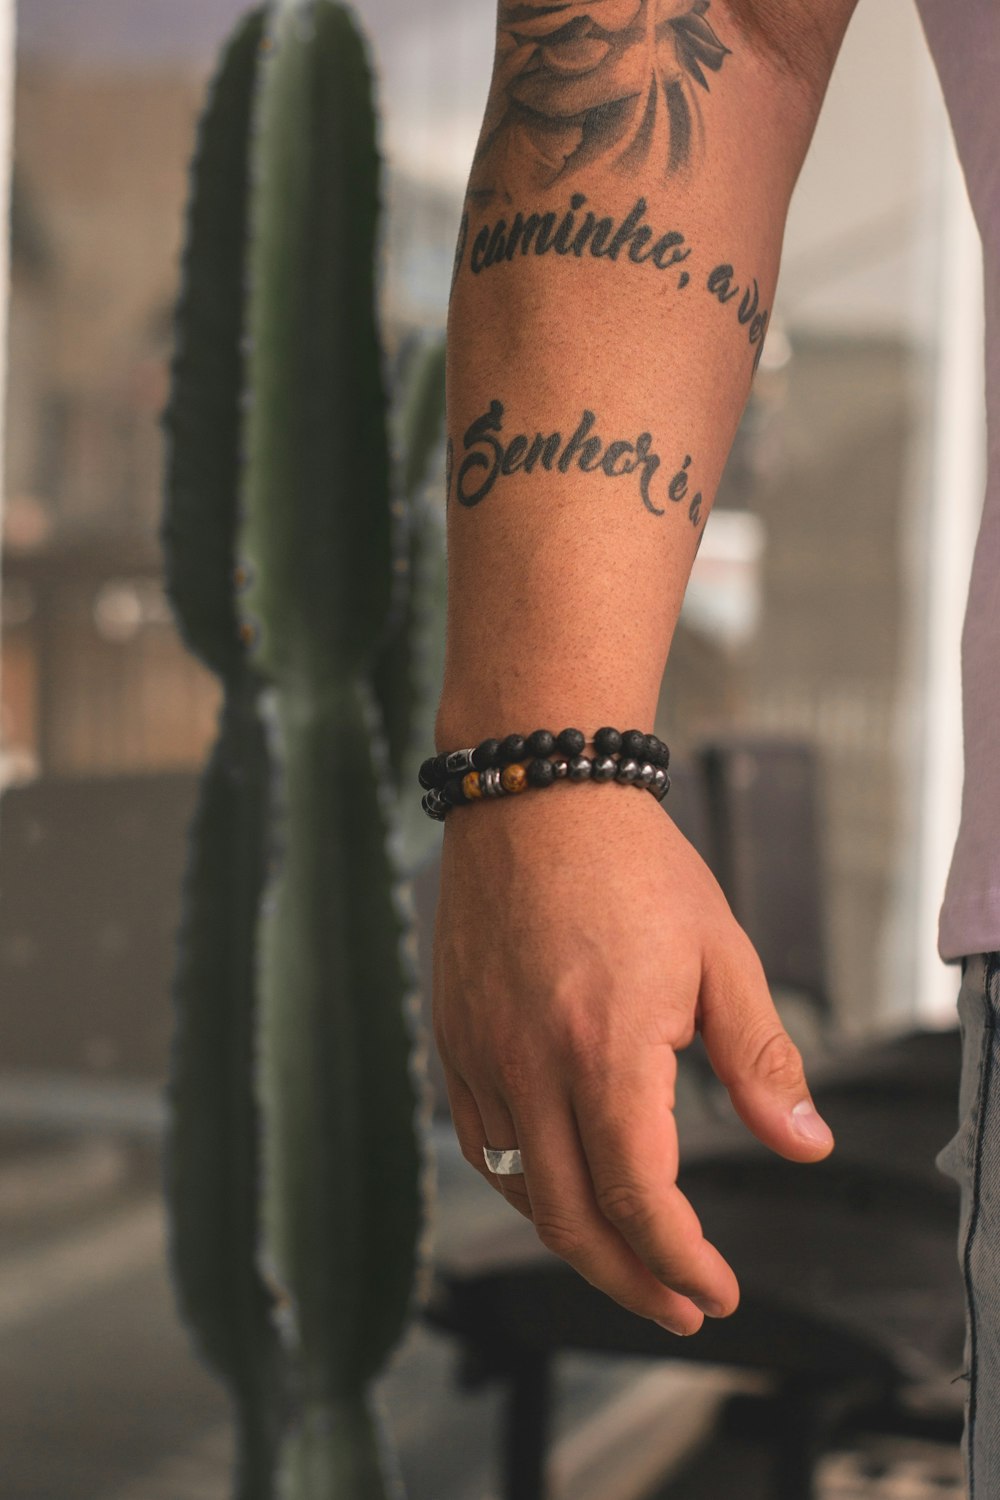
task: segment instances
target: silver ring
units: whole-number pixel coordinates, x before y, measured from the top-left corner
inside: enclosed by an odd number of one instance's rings
[[[521,1175],[523,1171],[521,1161],[521,1151],[515,1148],[501,1149],[492,1149],[484,1146],[484,1155],[488,1169],[492,1173],[496,1175]]]

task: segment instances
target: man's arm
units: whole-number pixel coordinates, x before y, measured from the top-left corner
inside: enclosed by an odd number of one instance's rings
[[[458,244],[448,329],[448,641],[436,736],[439,750],[534,728],[652,727],[660,684],[691,567],[766,338],[788,205],[853,0],[500,0],[494,75]],[[671,1112],[675,1054],[698,1030],[745,1123],[782,1156],[815,1161],[830,1148],[795,1136],[789,1110],[809,1096],[798,1055],[776,1016],[755,956],[704,866],[651,799],[617,786],[560,787],[454,813],[446,824],[436,952],[435,1027],[462,1149],[481,1170],[483,1145],[521,1145],[525,1178],[491,1180],[582,1273],[633,1309],[691,1333],[709,1303],[732,1311],[737,1281],[674,1184],[678,1156]]]

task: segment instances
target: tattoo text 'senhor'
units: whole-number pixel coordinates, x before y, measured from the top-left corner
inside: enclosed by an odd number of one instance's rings
[[[638,473],[640,495],[646,509],[655,516],[664,516],[669,505],[657,505],[651,486],[662,460],[654,450],[652,434],[646,430],[630,440],[618,439],[607,442],[594,430],[598,419],[593,411],[585,409],[573,433],[565,440],[560,430],[548,433],[519,433],[502,441],[505,408],[502,402],[493,398],[488,409],[471,423],[463,437],[464,458],[456,465],[453,439],[449,439],[446,463],[447,499],[449,503],[453,484],[458,502],[468,509],[483,503],[501,477],[540,469],[565,474],[574,466],[584,473],[599,474],[610,480]],[[690,494],[691,454],[686,456],[666,488],[666,502],[685,507],[689,522],[697,528],[702,520],[703,493]]]

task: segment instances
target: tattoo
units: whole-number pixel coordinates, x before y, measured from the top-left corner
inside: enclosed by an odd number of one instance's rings
[[[486,201],[498,193],[511,201],[506,162],[509,153],[518,159],[521,187],[526,162],[531,175],[530,186],[542,189],[580,168],[599,161],[620,172],[632,172],[651,161],[667,177],[690,164],[703,130],[698,90],[709,91],[705,70],[719,72],[729,52],[706,19],[711,0],[500,0],[497,73],[470,185],[471,196]]]
[[[452,288],[464,264],[475,277],[492,268],[533,254],[536,258],[552,254],[643,265],[649,263],[658,271],[668,271],[691,258],[693,248],[678,229],[659,234],[646,220],[648,204],[644,196],[637,198],[630,212],[619,222],[612,216],[597,217],[584,193],[573,193],[568,208],[527,213],[517,210],[509,222],[504,216],[480,225],[473,238],[468,210],[463,215],[456,249]],[[748,342],[754,353],[753,374],[761,359],[770,312],[761,306],[760,287],[755,277],[745,289],[736,282],[734,266],[721,262],[710,271],[704,285],[710,295],[724,306],[740,297],[735,312],[739,326],[746,329]],[[689,270],[681,269],[675,286],[682,291],[692,282]]]
[[[469,233],[469,216],[467,210],[463,214],[459,230],[459,234],[455,252],[449,296],[449,301],[454,289],[463,261]]]
[[[502,217],[479,228],[472,245],[468,263],[473,274],[532,251],[539,257],[549,253],[580,258],[585,254],[615,262],[627,247],[628,259],[635,264],[650,262],[658,270],[667,270],[685,260],[691,252],[680,232],[674,230],[658,235],[645,221],[648,205],[646,199],[640,196],[627,216],[619,224],[610,215],[599,218],[589,208],[583,218],[577,219],[588,200],[583,193],[575,193],[570,199],[570,208],[564,212],[528,213],[517,211],[510,223]],[[467,212],[459,236],[459,257],[464,257],[469,235]]]
[[[500,478],[517,472],[532,473],[538,468],[565,474],[574,466],[584,473],[599,473],[611,480],[638,473],[640,495],[647,510],[656,517],[664,515],[668,506],[656,504],[650,485],[662,462],[654,450],[652,435],[646,430],[633,439],[607,442],[593,430],[598,420],[594,412],[586,409],[571,436],[565,441],[561,432],[518,434],[502,440],[505,407],[499,400],[492,400],[487,411],[470,425],[463,438],[465,457],[454,474],[454,446],[450,439],[446,481],[446,503],[450,500],[453,478],[458,502],[469,509],[485,500]],[[685,508],[690,523],[697,528],[702,520],[702,492],[690,495],[691,454],[686,456],[666,488],[666,501]]]
[[[753,367],[755,373],[763,352],[765,336],[770,316],[769,309],[761,309],[758,281],[753,277],[751,286],[744,289],[736,314],[739,324],[748,329],[748,340],[751,347],[756,349]],[[707,289],[723,306],[739,296],[741,288],[733,279],[735,274],[733,266],[729,264],[720,264],[713,269],[707,280]]]

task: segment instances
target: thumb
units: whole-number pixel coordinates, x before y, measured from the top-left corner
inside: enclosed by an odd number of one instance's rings
[[[749,940],[741,932],[738,946],[705,957],[700,998],[700,1032],[713,1069],[726,1088],[739,1117],[755,1136],[778,1154],[791,1160],[818,1161],[829,1155],[834,1143],[832,1132],[816,1112],[805,1077],[801,1054],[785,1029],[771,997],[760,961]]]

